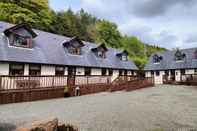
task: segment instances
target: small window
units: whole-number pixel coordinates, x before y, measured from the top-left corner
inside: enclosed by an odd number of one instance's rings
[[[162,56],[154,55],[153,58],[153,62],[156,63],[160,63],[161,59],[162,61]]]
[[[197,69],[194,69],[194,73],[197,74]]]
[[[36,65],[30,64],[29,67],[29,75],[33,76],[37,76],[41,75],[41,66],[40,65]]]
[[[86,76],[90,76],[91,74],[91,68],[85,68],[85,74]]]
[[[105,53],[106,52],[98,51],[97,53],[98,57],[102,58],[106,58]]]
[[[109,75],[112,76],[113,74],[113,70],[111,69],[109,69]]]
[[[122,61],[127,61],[128,60],[127,55],[122,55]]]
[[[122,76],[123,74],[123,70],[119,70],[119,76]]]
[[[183,61],[186,56],[187,55],[183,53],[179,50],[177,50],[175,54],[175,60],[178,61]]]
[[[58,76],[63,76],[65,72],[65,67],[61,66],[56,66],[55,71],[55,75]]]
[[[181,71],[181,75],[185,75],[185,70],[183,68]]]
[[[194,59],[197,59],[197,49],[194,53]]]
[[[9,75],[16,76],[24,75],[24,64],[10,64],[9,67]]]
[[[107,75],[107,69],[102,69],[102,76],[103,76]]]
[[[81,48],[77,47],[79,48],[75,47],[70,47],[69,46],[68,51],[70,54],[79,55],[81,54]]]
[[[124,70],[124,75],[127,76],[128,71],[126,70]]]
[[[10,45],[18,47],[30,48],[32,44],[32,38],[31,37],[27,37],[21,36],[17,34],[11,34],[9,38],[10,42]]]
[[[160,76],[160,72],[158,71],[156,71],[156,76]]]

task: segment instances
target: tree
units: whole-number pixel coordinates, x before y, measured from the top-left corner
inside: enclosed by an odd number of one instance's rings
[[[103,43],[110,47],[118,48],[121,47],[121,35],[117,28],[117,26],[115,24],[105,20],[101,20],[97,22],[96,25],[96,30],[98,35],[96,36],[95,41],[100,42],[98,43]]]
[[[35,28],[36,28],[49,31],[50,26],[52,21],[51,16],[51,11],[48,4],[48,0],[26,0],[28,1],[22,0],[0,0],[0,20],[6,21],[17,24],[20,23],[24,22],[28,23]]]

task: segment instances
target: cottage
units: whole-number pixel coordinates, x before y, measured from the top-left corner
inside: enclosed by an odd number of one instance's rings
[[[100,44],[100,45],[83,41],[82,41],[77,37],[70,38],[46,32],[38,30],[32,29],[29,25],[25,24],[14,25],[9,23],[4,22],[0,22],[0,76],[31,76],[32,85],[36,86],[35,81],[38,81],[38,77],[39,76],[44,76],[39,80],[44,79],[38,83],[43,86],[54,84],[58,85],[60,80],[64,82],[60,85],[75,84],[80,84],[87,83],[87,75],[88,77],[88,83],[94,83],[111,82],[120,76],[135,76],[138,69],[134,63],[127,58],[128,54],[126,51],[121,51],[114,49],[106,47],[105,44]],[[11,82],[14,86],[6,85],[9,82],[4,82],[9,78],[3,79],[2,77],[1,82],[1,89],[13,87],[17,89],[18,85],[25,86],[24,82],[21,81],[25,79],[24,78],[19,82],[20,78],[16,83],[16,80]],[[67,76],[63,81],[61,76]],[[24,84],[17,84],[22,83]]]
[[[197,82],[197,48],[189,48],[191,49],[187,49],[179,50],[179,49],[171,51],[165,51],[167,52],[153,54],[150,58],[144,69],[146,73],[146,77],[154,77],[154,82],[155,84],[172,83],[191,82]]]

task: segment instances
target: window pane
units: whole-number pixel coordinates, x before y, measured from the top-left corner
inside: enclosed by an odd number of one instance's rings
[[[10,64],[9,73],[9,75],[24,75],[24,64]]]

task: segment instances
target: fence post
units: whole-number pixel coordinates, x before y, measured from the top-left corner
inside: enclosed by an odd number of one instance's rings
[[[2,77],[0,75],[0,92],[2,89]]]
[[[52,88],[54,88],[54,76],[52,76]]]

